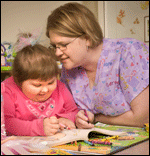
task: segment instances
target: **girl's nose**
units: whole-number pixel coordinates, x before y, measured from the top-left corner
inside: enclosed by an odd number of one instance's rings
[[[43,86],[41,92],[44,93],[48,92],[48,87],[46,85],[44,88]]]

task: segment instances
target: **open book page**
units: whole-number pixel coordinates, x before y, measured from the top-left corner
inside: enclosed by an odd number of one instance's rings
[[[74,141],[81,140],[88,140],[88,136],[90,132],[95,132],[100,133],[106,135],[115,136],[113,135],[122,136],[127,134],[124,132],[120,132],[108,130],[97,128],[93,128],[91,129],[79,129],[67,130],[63,130],[62,133],[66,135],[62,138],[58,140],[54,141],[53,140],[53,144],[50,140],[48,143],[49,146],[51,147],[55,146],[59,144],[59,145],[67,143]]]
[[[45,152],[51,147],[58,146],[56,145],[61,145],[72,142],[73,141],[83,140],[87,140],[89,139],[88,136],[90,132],[95,132],[106,135],[116,135],[120,136],[125,135],[127,134],[124,132],[120,132],[108,130],[103,129],[94,127],[96,128],[88,129],[76,129],[68,130],[66,129],[57,133],[57,134],[52,136],[44,137],[39,136],[35,137],[25,136],[27,137],[21,136],[13,136],[9,138],[3,143],[2,141],[1,144],[1,148],[4,154],[8,154],[12,153],[12,151],[7,149],[9,148],[10,149],[10,147],[14,149],[19,153],[21,152],[22,153],[27,155],[30,153],[29,151],[36,152]],[[26,149],[28,149],[28,151],[25,150]],[[25,146],[24,147],[24,148],[21,147]]]
[[[88,136],[90,132],[95,132],[106,135],[115,136],[115,135],[120,136],[126,135],[126,133],[124,132],[120,132],[108,130],[94,127],[95,128],[89,129],[74,129],[70,130],[64,129],[63,131],[59,132],[56,134],[52,136],[44,137],[39,136],[35,137],[25,136],[27,137],[21,136],[19,136],[13,137],[13,140],[17,140],[21,142],[26,142],[26,141],[30,142],[34,142],[35,143],[39,142],[43,143],[41,142],[47,143],[49,147],[53,147],[54,146],[63,144],[68,143],[73,141],[82,140],[88,140]]]

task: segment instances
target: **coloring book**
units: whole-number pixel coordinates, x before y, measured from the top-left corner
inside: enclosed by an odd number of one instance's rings
[[[26,153],[22,153],[28,155],[28,152],[27,152],[21,148],[20,149],[20,145],[23,145],[31,151],[44,151],[48,150],[48,148],[69,143],[73,141],[82,140],[88,140],[89,138],[89,134],[93,132],[94,134],[96,133],[100,134],[113,136],[115,135],[122,136],[127,134],[124,132],[118,132],[116,131],[103,129],[94,127],[95,128],[89,129],[73,129],[71,130],[65,129],[52,136],[44,137],[39,136],[35,137],[25,136],[14,136],[10,137],[5,140],[1,141],[1,148],[3,153],[6,154],[11,154],[6,152],[8,152],[7,146],[12,147],[16,149],[18,153],[23,151]],[[8,151],[11,152],[12,154],[12,151]]]
[[[83,153],[89,152],[87,154],[91,153],[100,154],[107,154],[112,153],[119,150],[132,145],[138,142],[140,142],[149,138],[149,133],[147,133],[144,129],[140,128],[131,127],[119,126],[105,125],[107,124],[97,123],[94,128],[90,129],[82,129],[64,130],[59,132],[55,135],[47,137],[25,137],[13,136],[6,139],[2,142],[1,143],[1,155],[44,155],[75,155],[75,153],[78,153],[79,148],[79,144],[81,145],[81,149],[80,152]],[[113,140],[113,144],[111,146],[109,145],[95,144],[95,146],[91,146],[84,142],[84,139],[88,141],[97,138],[97,139],[104,138],[110,136],[117,136],[115,135],[119,136],[119,140]],[[128,139],[130,135],[132,135],[131,140],[125,140],[124,137],[128,136]]]

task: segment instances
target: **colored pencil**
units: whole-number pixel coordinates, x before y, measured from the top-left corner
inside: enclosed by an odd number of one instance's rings
[[[86,140],[84,140],[84,142],[92,146],[94,146],[94,143],[90,142]]]

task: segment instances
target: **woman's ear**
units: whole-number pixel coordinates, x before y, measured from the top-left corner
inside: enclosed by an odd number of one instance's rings
[[[89,47],[91,46],[91,42],[89,37],[87,36],[85,36],[86,42],[86,46]]]

